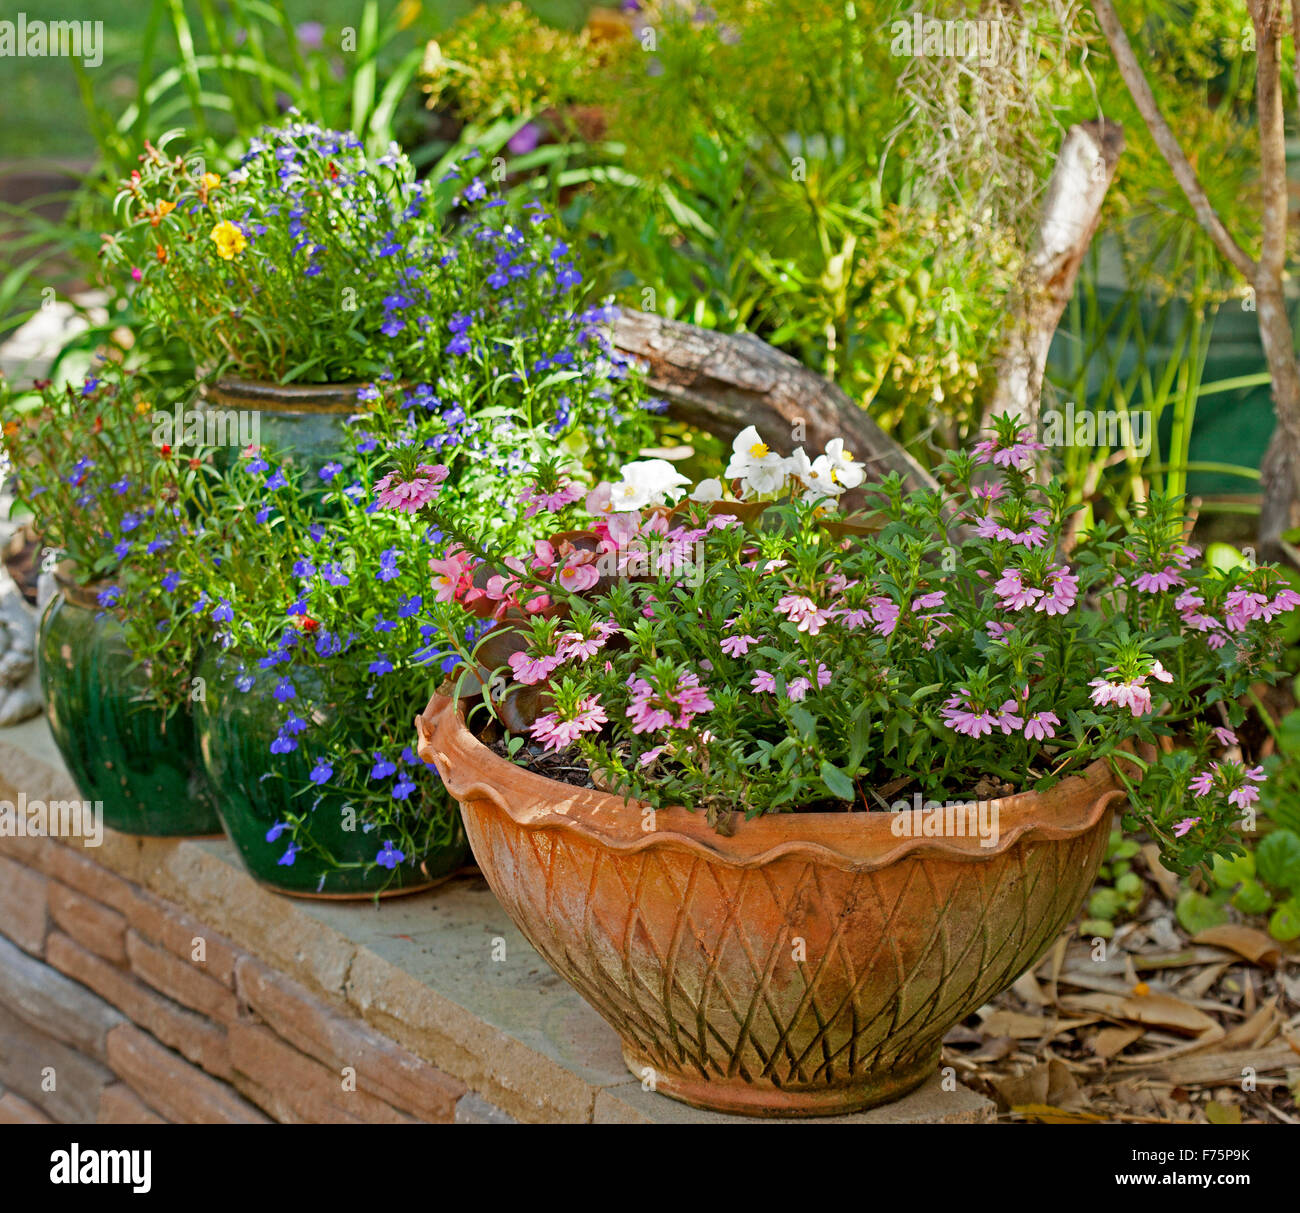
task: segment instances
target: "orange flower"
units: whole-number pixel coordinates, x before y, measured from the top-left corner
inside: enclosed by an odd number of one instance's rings
[[[152,226],[158,226],[163,218],[175,209],[176,204],[168,200],[164,199],[157,203],[154,214],[150,221]]]
[[[166,249],[160,244],[156,244],[156,254],[157,260],[161,263],[165,263],[168,259],[168,255]]]

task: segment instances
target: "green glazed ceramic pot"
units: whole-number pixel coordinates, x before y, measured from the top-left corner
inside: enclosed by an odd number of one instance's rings
[[[358,412],[357,392],[362,383],[283,385],[274,383],[230,378],[201,382],[192,408],[180,414],[181,423],[190,431],[184,444],[192,447],[195,434],[206,444],[225,449],[231,459],[249,444],[268,447],[290,465],[316,472],[339,453],[343,443],[347,418]]]
[[[436,816],[425,853],[408,856],[391,868],[374,863],[379,846],[376,832],[367,832],[359,821],[365,805],[329,788],[317,790],[310,780],[311,763],[301,747],[283,754],[270,751],[285,714],[272,695],[273,678],[259,677],[247,691],[236,686],[234,666],[221,653],[208,652],[199,665],[205,688],[204,702],[195,706],[200,753],[224,828],[253,877],[277,891],[295,896],[346,899],[399,895],[427,889],[464,866],[470,852],[457,809],[445,795],[427,809]],[[309,689],[301,669],[294,676],[305,701],[320,704],[319,687]],[[303,818],[294,847],[284,824],[290,816]],[[324,712],[347,712],[346,704],[325,704]]]
[[[102,802],[105,825],[125,833],[156,836],[219,834],[221,827],[197,760],[193,721],[185,705],[168,716],[150,697],[146,679],[133,660],[119,622],[96,604],[94,592],[57,576],[60,588],[41,618],[38,649],[39,672],[51,730],[64,761],[84,800]]]

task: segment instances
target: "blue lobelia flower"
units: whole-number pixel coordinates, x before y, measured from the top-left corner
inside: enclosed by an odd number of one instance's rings
[[[376,863],[391,870],[406,859],[405,853],[395,847],[391,840],[386,840],[376,858]]]

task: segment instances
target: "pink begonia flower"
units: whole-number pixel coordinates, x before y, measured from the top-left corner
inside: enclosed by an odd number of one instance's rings
[[[544,748],[549,751],[556,751],[568,748],[582,733],[598,731],[607,721],[606,713],[597,696],[587,696],[579,702],[577,714],[571,719],[563,719],[556,711],[541,717],[532,724],[530,732],[535,739],[544,743]]]
[[[1034,740],[1044,740],[1055,736],[1054,726],[1061,723],[1059,719],[1053,712],[1049,711],[1035,714],[1025,723],[1024,734],[1027,739]]]
[[[609,482],[602,482],[587,494],[585,501],[585,509],[593,516],[601,517],[613,515],[612,486]]]
[[[574,550],[567,555],[555,578],[556,583],[571,593],[581,593],[595,586],[600,581],[600,575],[595,563],[595,552]]]
[[[447,466],[420,464],[410,481],[401,481],[399,471],[394,471],[383,477],[375,486],[378,504],[383,507],[410,513],[417,513],[437,498],[441,490],[441,485],[449,473]]]
[[[457,545],[452,545],[441,558],[431,558],[427,564],[434,575],[431,581],[436,590],[435,601],[440,602],[455,601],[472,586],[472,577],[476,559]]]
[[[730,635],[723,638],[720,646],[724,654],[730,657],[740,657],[746,654],[750,646],[759,643],[758,638],[748,634]]]
[[[708,695],[708,688],[700,684],[698,676],[692,673],[686,673],[679,676],[676,687],[666,693],[658,693],[643,679],[631,676],[627,682],[633,693],[633,699],[625,714],[632,720],[634,733],[654,731],[669,727],[687,728],[694,716],[713,709],[714,705]]]
[[[775,677],[766,670],[756,670],[750,684],[753,690],[757,692],[775,692],[776,688]]]
[[[1175,837],[1181,838],[1191,831],[1194,826],[1200,823],[1201,817],[1189,817],[1183,819],[1174,826],[1172,831]]]

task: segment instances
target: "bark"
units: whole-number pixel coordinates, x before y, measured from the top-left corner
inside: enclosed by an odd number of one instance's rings
[[[1075,125],[1068,130],[1046,191],[1040,223],[1030,256],[1028,281],[999,358],[995,393],[985,414],[986,419],[1009,412],[1020,417],[1037,431],[1043,379],[1052,338],[1073,292],[1077,274],[1100,219],[1101,208],[1124,146],[1124,132],[1118,124],[1102,121]]]
[[[1282,538],[1285,531],[1300,525],[1300,377],[1284,292],[1287,227],[1287,189],[1280,53],[1286,13],[1281,0],[1246,0],[1256,35],[1256,104],[1261,146],[1261,254],[1257,262],[1233,238],[1212,206],[1193,169],[1164,118],[1109,0],[1093,0],[1093,7],[1126,84],[1143,119],[1201,225],[1223,255],[1246,279],[1254,291],[1261,341],[1271,377],[1277,425],[1261,468],[1263,496],[1259,530],[1260,557],[1300,564],[1300,552]]]
[[[896,470],[910,489],[935,488],[934,480],[925,469],[835,385],[751,334],[724,334],[659,317],[655,314],[622,309],[613,324],[614,346],[647,366],[649,387],[669,401],[670,415],[729,441],[748,425],[754,425],[773,449],[787,455],[799,445],[816,455],[831,438],[843,437],[854,458],[867,465],[869,482]]]
[[[1267,560],[1289,559],[1298,564],[1295,548],[1287,544],[1282,534],[1300,523],[1300,377],[1284,292],[1288,202],[1281,60],[1284,15],[1281,0],[1247,0],[1257,40],[1256,102],[1260,132],[1262,240],[1254,287],[1261,340],[1271,375],[1276,417],[1274,432],[1261,469],[1263,498],[1260,523],[1260,555]]]

